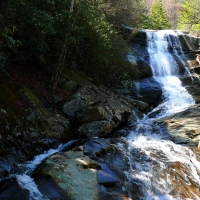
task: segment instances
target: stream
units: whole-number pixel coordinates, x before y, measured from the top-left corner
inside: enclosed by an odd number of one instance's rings
[[[130,170],[126,172],[127,180],[127,188],[131,199],[135,199],[131,192],[130,182],[137,184],[142,190],[137,192],[140,199],[151,200],[166,200],[177,199],[175,200],[189,199],[193,200],[200,199],[200,179],[199,175],[200,169],[200,163],[191,149],[185,146],[177,144],[169,140],[161,130],[159,126],[156,127],[155,121],[183,110],[196,103],[192,97],[181,84],[181,82],[178,77],[189,75],[189,71],[185,70],[184,74],[180,74],[177,61],[172,54],[178,58],[178,54],[177,49],[171,49],[171,53],[169,50],[170,40],[169,35],[176,35],[176,33],[172,31],[149,31],[147,34],[147,47],[150,57],[149,62],[153,72],[153,76],[156,81],[160,83],[163,91],[163,102],[146,116],[142,120],[138,120],[136,129],[131,131],[127,138],[129,143],[128,152]],[[123,151],[127,151],[122,144],[120,147]],[[180,54],[182,55],[181,49],[179,49]]]
[[[168,116],[186,109],[196,103],[192,97],[182,85],[179,77],[188,76],[191,74],[187,69],[183,58],[184,56],[178,40],[176,42],[172,41],[173,36],[177,39],[175,31],[147,31],[147,50],[149,54],[149,64],[152,70],[154,79],[161,85],[163,92],[162,103],[141,119],[135,122],[134,129],[130,131],[129,135],[123,138],[128,143],[128,147],[122,143],[115,144],[123,151],[128,158],[129,170],[125,171],[126,185],[124,189],[128,192],[130,200],[140,199],[143,200],[169,200],[173,199],[178,200],[196,200],[200,199],[200,162],[194,152],[189,147],[172,142],[166,134],[162,132],[159,125],[155,122],[164,117]],[[73,141],[68,143],[61,145],[56,149],[51,149],[43,154],[37,156],[31,161],[27,163],[19,165],[17,172],[11,173],[10,178],[15,178],[21,188],[29,190],[29,200],[47,200],[48,198],[42,195],[31,177],[33,171],[44,159],[53,154],[60,151],[73,143]],[[139,190],[132,192],[132,184],[138,185]],[[180,62],[183,68],[180,69]],[[134,197],[137,192],[137,198]]]

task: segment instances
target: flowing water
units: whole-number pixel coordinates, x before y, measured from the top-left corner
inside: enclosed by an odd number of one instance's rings
[[[69,143],[59,145],[58,148],[49,150],[40,155],[34,157],[36,158],[32,159],[34,160],[24,164],[20,164],[18,167],[18,173],[14,172],[14,173],[10,175],[10,178],[16,178],[16,179],[18,183],[21,187],[23,189],[25,189],[29,191],[29,200],[49,200],[49,199],[41,194],[37,187],[37,186],[34,181],[31,177],[31,174],[36,167],[46,158],[55,153],[61,151],[66,148],[68,147],[76,141],[73,141],[67,142]]]
[[[146,116],[142,120],[138,121],[135,130],[132,130],[126,139],[128,140],[128,153],[130,170],[126,171],[127,181],[127,190],[129,191],[130,199],[161,200],[169,200],[173,199],[182,200],[189,199],[191,200],[200,199],[200,178],[199,174],[200,170],[200,163],[193,151],[185,146],[173,143],[161,130],[161,128],[155,122],[156,120],[180,111],[185,109],[194,104],[195,102],[182,85],[178,77],[182,76],[189,75],[189,71],[184,69],[184,73],[180,73],[178,57],[181,50],[171,46],[170,42],[172,37],[177,38],[175,32],[171,31],[149,31],[147,34],[147,42],[149,57],[149,61],[153,74],[154,79],[161,84],[163,91],[163,102]],[[136,192],[137,196],[131,191],[132,184],[136,184],[140,189]],[[119,144],[121,149],[127,151],[123,145]],[[154,113],[159,113],[153,115],[154,119],[149,117]],[[183,66],[184,68],[184,61],[182,61]]]

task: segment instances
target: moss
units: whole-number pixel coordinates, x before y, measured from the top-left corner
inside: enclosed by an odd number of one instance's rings
[[[16,87],[16,86],[8,84],[9,83],[3,83],[1,84],[0,85],[0,108],[5,110],[8,116],[17,117],[17,118],[21,118],[26,112],[27,105],[22,96],[20,92],[19,88]]]
[[[28,105],[23,96],[21,92],[20,88],[15,85],[9,84],[8,82],[4,81],[1,80],[0,87],[0,118],[1,136],[1,140],[3,140],[7,141],[7,140],[12,134],[13,130],[17,127],[23,126],[22,124],[27,121],[25,120],[27,115],[28,115]]]
[[[90,78],[85,74],[80,73],[78,72],[74,73],[74,72],[66,68],[64,68],[63,71],[63,75],[69,80],[75,82],[80,85],[91,85],[91,81],[90,83],[91,80],[89,80]]]
[[[42,105],[41,101],[29,88],[25,87],[24,86],[23,91],[24,93],[29,100],[30,104],[38,111],[38,114],[45,116],[49,116],[52,114]]]

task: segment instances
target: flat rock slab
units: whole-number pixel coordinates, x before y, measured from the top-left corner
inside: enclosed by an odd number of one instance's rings
[[[38,168],[36,174],[36,180],[37,176],[44,177],[51,177],[51,179],[62,191],[62,193],[65,193],[65,198],[73,200],[84,200],[88,199],[93,200],[98,200],[98,190],[97,183],[96,168],[98,168],[98,165],[88,157],[83,155],[81,151],[75,151],[77,152],[70,151],[62,153],[57,153],[47,159],[41,166],[41,168]],[[47,196],[48,198],[48,194],[44,194]]]
[[[172,136],[172,138],[176,143],[180,143],[197,144],[200,140],[200,106],[199,104],[197,105],[192,106],[184,111],[183,111],[172,116],[169,117],[171,118],[166,118],[160,121],[161,124],[164,131]]]

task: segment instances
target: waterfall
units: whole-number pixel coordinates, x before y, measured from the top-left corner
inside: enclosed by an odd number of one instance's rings
[[[161,84],[163,90],[163,94],[164,102],[157,108],[153,112],[159,109],[161,110],[160,117],[167,114],[171,114],[182,110],[195,103],[194,99],[192,97],[181,84],[181,82],[178,77],[178,76],[189,74],[189,72],[186,67],[186,64],[183,62],[178,54],[178,50],[182,56],[183,53],[181,47],[180,42],[175,32],[171,30],[166,31],[151,31],[147,32],[147,44],[148,48],[147,48],[149,55],[149,60],[150,66],[152,70],[154,79]],[[180,72],[180,67],[184,68],[184,74],[182,75]],[[173,41],[171,40],[173,36]]]
[[[148,200],[169,200],[174,199],[178,200],[191,199],[196,200],[200,199],[199,186],[200,188],[200,176],[199,178],[200,163],[197,159],[195,154],[188,147],[173,143],[165,133],[163,133],[161,127],[156,123],[156,120],[185,109],[195,103],[192,97],[181,84],[181,83],[178,77],[189,73],[186,69],[182,75],[179,68],[180,61],[178,63],[180,49],[177,48],[178,44],[173,46],[170,35],[177,39],[177,43],[179,42],[175,32],[171,31],[147,31],[147,45],[149,56],[149,61],[153,74],[154,79],[161,84],[163,92],[163,102],[148,115],[141,120],[137,122],[136,128],[133,129],[127,137],[128,143],[128,148],[120,144],[119,147],[126,153],[129,160],[130,169],[125,172],[127,179],[127,188],[131,200],[137,199]],[[132,186],[137,184],[138,190],[133,192]],[[158,110],[159,112],[152,118],[147,117],[153,113],[157,113]]]

